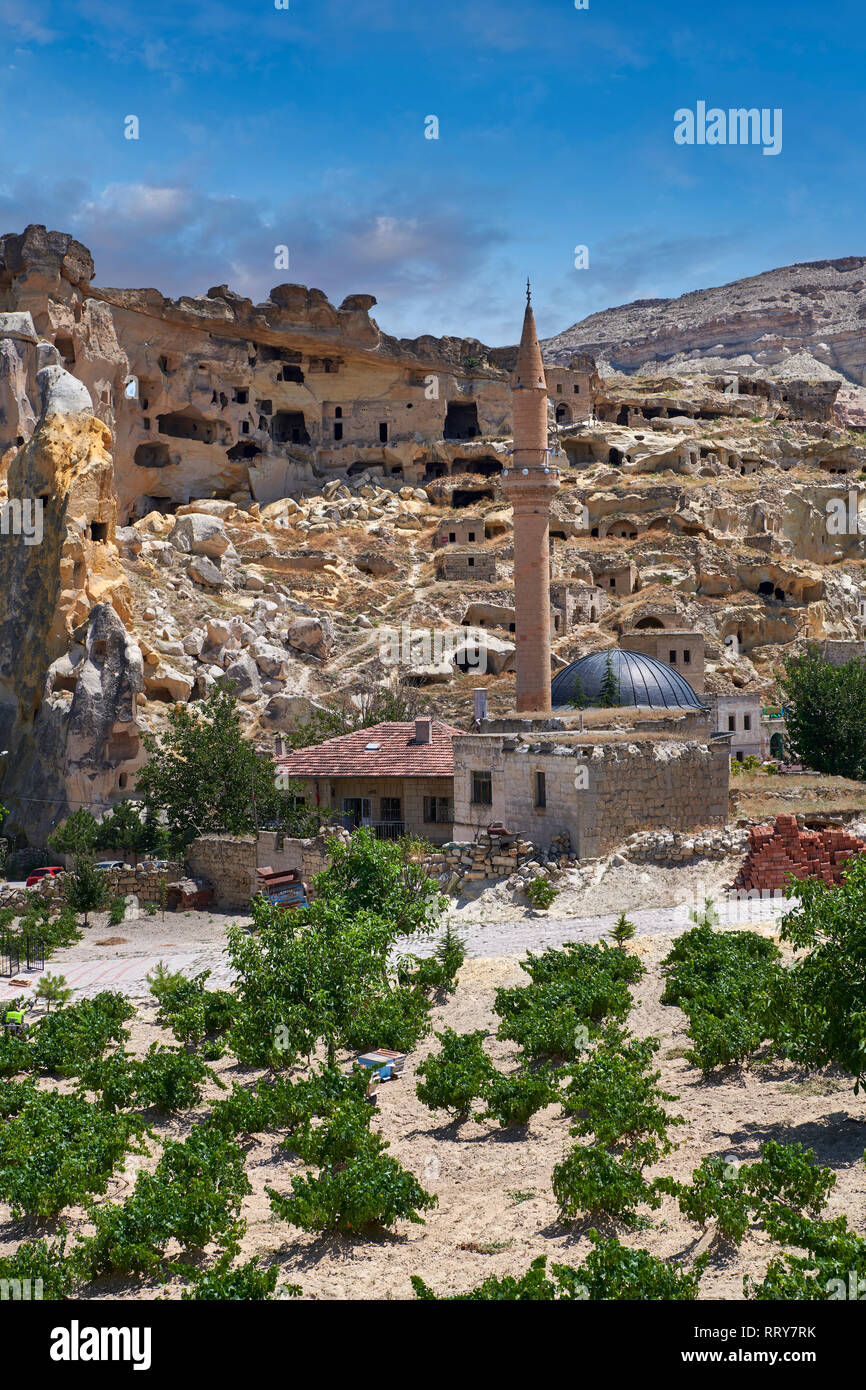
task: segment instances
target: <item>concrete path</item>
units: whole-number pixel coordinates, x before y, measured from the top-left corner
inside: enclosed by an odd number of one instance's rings
[[[231,968],[222,949],[211,945],[198,950],[116,955],[99,954],[86,946],[70,960],[55,964],[48,962],[47,971],[64,976],[75,997],[91,997],[103,990],[120,991],[135,999],[149,995],[147,976],[162,960],[168,969],[194,975],[206,969],[211,970],[210,987],[231,987]],[[608,934],[618,914],[569,918],[553,918],[543,913],[528,914],[517,921],[457,924],[458,934],[464,939],[469,957],[480,958],[520,955],[531,949],[536,952],[572,941],[598,941]],[[791,906],[786,901],[774,900],[758,902],[718,903],[719,929],[772,922]],[[678,934],[692,925],[689,916],[692,904],[634,911],[629,914],[638,936],[663,933]],[[19,982],[27,978],[34,987],[41,972],[20,972],[13,987],[7,979],[0,980],[0,1001],[28,991]],[[435,939],[404,943],[406,949],[422,956],[430,954],[437,944]]]

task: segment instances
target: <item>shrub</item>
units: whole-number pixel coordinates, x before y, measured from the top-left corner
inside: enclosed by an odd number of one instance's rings
[[[109,906],[109,921],[111,925],[115,926],[119,925],[123,922],[127,908],[126,898],[122,896],[114,896],[110,899]]]
[[[661,1201],[654,1184],[647,1184],[641,1170],[650,1156],[638,1146],[615,1155],[599,1145],[577,1146],[554,1168],[552,1186],[558,1204],[561,1221],[572,1221],[583,1215],[588,1217],[599,1214],[617,1218],[626,1226],[637,1225],[637,1206],[643,1202],[656,1209]]]
[[[49,1014],[52,1004],[63,1005],[67,1003],[72,994],[72,990],[67,987],[64,975],[53,975],[46,972],[40,979],[35,992],[36,997],[46,1002]]]
[[[53,1217],[66,1206],[81,1204],[90,1194],[105,1192],[109,1177],[123,1164],[132,1135],[141,1135],[145,1126],[135,1117],[111,1114],[77,1096],[61,1094],[55,1091],[34,1091],[19,1111],[0,1130],[0,1198],[8,1202],[16,1218],[23,1213],[39,1218]]]
[[[556,1057],[573,1060],[587,1044],[591,1030],[595,1030],[605,1017],[625,1019],[631,1006],[629,985],[642,977],[643,967],[637,958],[605,944],[571,943],[560,950],[550,950],[536,957],[530,951],[520,967],[531,976],[532,986],[497,989],[495,999],[495,1010],[502,1020],[497,1036],[517,1043],[529,1058],[535,1060]]]
[[[111,1111],[133,1105],[144,1107],[153,1106],[166,1113],[189,1109],[201,1101],[203,1083],[208,1079],[215,1079],[203,1060],[194,1054],[153,1043],[142,1059],[131,1058],[122,1049],[82,1071],[82,1082],[88,1089],[101,1094],[103,1105]]]
[[[118,993],[104,992],[91,999],[83,999],[48,1016],[38,1024],[28,1045],[30,1052],[30,1070],[41,1070],[60,1077],[77,1076],[83,1068],[102,1056],[109,1045],[123,1043],[129,1036],[123,1024],[135,1015],[135,1010],[126,997]]]
[[[424,1191],[416,1178],[389,1155],[365,1152],[352,1158],[340,1169],[323,1171],[319,1176],[307,1175],[292,1178],[292,1194],[284,1197],[267,1186],[272,1209],[284,1220],[304,1230],[358,1232],[371,1227],[390,1227],[399,1217],[423,1225],[420,1212],[436,1205],[439,1199]]]
[[[781,967],[779,950],[771,940],[749,931],[719,932],[705,921],[680,936],[661,966],[668,978],[661,1003],[679,1005],[687,1015],[693,1046],[684,1054],[706,1074],[717,1067],[741,1063],[768,1038],[770,999],[787,985],[788,975]]]
[[[28,1241],[20,1242],[11,1256],[0,1257],[0,1282],[11,1281],[30,1281],[30,1292],[32,1298],[34,1282],[41,1281],[40,1296],[45,1301],[64,1300],[72,1294],[78,1281],[78,1274],[74,1259],[67,1257],[65,1252],[66,1236],[63,1232],[59,1239],[50,1243],[43,1239],[34,1242]]]
[[[233,1252],[227,1250],[216,1262],[212,1268],[207,1270],[185,1267],[178,1269],[192,1283],[192,1288],[182,1293],[182,1299],[199,1301],[210,1300],[218,1301],[239,1300],[270,1300],[273,1296],[279,1275],[279,1268],[275,1264],[266,1269],[261,1268],[257,1258],[232,1266]],[[302,1293],[301,1285],[281,1285],[280,1293],[282,1297],[299,1297]]]
[[[224,990],[207,990],[206,985],[212,971],[206,970],[191,978],[180,972],[169,972],[161,961],[154,971],[147,977],[151,992],[159,1003],[157,1022],[169,1028],[179,1042],[199,1044],[206,1038],[224,1032],[230,1027],[237,1010],[237,1001],[231,992]]]
[[[673,1148],[667,1133],[669,1126],[684,1123],[681,1117],[669,1117],[661,1102],[673,1102],[678,1098],[657,1088],[661,1072],[650,1070],[652,1060],[660,1045],[656,1038],[637,1040],[612,1023],[604,1031],[595,1049],[585,1060],[574,1063],[569,1070],[570,1080],[563,1097],[564,1110],[579,1115],[571,1134],[577,1136],[594,1135],[598,1143],[608,1146],[639,1138],[652,1147],[654,1160]]]
[[[559,890],[555,888],[548,878],[540,874],[528,881],[525,892],[531,903],[538,909],[547,909],[559,894]]]
[[[495,1119],[502,1128],[526,1124],[534,1114],[559,1098],[558,1089],[549,1070],[545,1068],[537,1071],[520,1070],[509,1076],[499,1074],[483,1087],[482,1095],[486,1103],[484,1118]]]
[[[484,1093],[486,1087],[497,1079],[496,1069],[483,1050],[484,1029],[461,1035],[449,1028],[435,1035],[441,1044],[439,1053],[431,1055],[418,1066],[417,1074],[423,1079],[416,1084],[417,1097],[431,1110],[441,1109],[451,1113],[461,1120],[465,1120],[471,1112],[473,1102]]]

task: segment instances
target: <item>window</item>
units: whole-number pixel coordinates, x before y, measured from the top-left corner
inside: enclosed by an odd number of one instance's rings
[[[744,714],[743,719],[743,726],[744,730],[751,730],[751,714]]]
[[[738,751],[736,754],[736,760],[740,762],[744,762],[744,755],[742,751]]]
[[[342,419],[342,408],[336,405],[335,410],[335,419]]]
[[[669,650],[669,664],[673,665],[677,664],[677,655],[676,650]]]
[[[690,664],[690,649],[684,649],[683,654],[683,658],[684,664]]]
[[[492,774],[488,771],[473,771],[471,775],[472,780],[471,789],[471,800],[472,804],[492,805]]]
[[[557,392],[558,394],[562,394],[563,389],[561,384],[557,384]]]
[[[728,715],[728,731],[732,732],[736,730],[736,715]]]
[[[611,576],[609,580],[609,587],[614,590],[616,586],[616,581],[615,576]]]
[[[447,797],[425,796],[423,800],[423,814],[424,822],[430,824],[451,824],[453,820],[453,807],[451,799]]]
[[[456,533],[451,532],[453,533],[449,533],[448,540],[452,543],[456,542]]]
[[[470,567],[474,567],[474,557],[469,557],[468,560],[468,566]]]
[[[247,404],[249,399],[249,393],[247,389],[238,389],[234,391],[234,401],[240,404]]]
[[[343,424],[340,422],[335,422],[333,429],[333,436],[335,441],[340,441],[343,437]]]
[[[401,799],[397,797],[381,797],[380,804],[381,818],[383,822],[398,822],[402,820],[402,806]]]
[[[380,442],[387,442],[388,436],[388,426],[387,422],[379,422],[379,438]]]
[[[546,774],[542,771],[536,771],[534,774],[534,805],[536,809],[542,809],[546,807]]]
[[[472,543],[475,539],[475,532],[470,531],[468,534],[468,540]]]
[[[579,394],[580,392],[580,386],[576,383],[573,388],[573,393],[575,394]]]

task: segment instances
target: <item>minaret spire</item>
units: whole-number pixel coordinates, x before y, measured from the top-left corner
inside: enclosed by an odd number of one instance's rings
[[[503,490],[513,509],[516,676],[516,705],[518,711],[545,713],[551,710],[551,691],[549,519],[551,501],[559,487],[558,470],[549,466],[548,441],[548,390],[531,302],[531,286],[527,277],[525,314],[512,389],[513,449],[511,465],[503,481]]]

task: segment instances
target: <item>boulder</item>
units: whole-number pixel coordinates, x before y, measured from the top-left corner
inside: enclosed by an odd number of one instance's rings
[[[199,555],[193,557],[189,567],[189,575],[195,582],[203,587],[213,589],[220,589],[231,587],[227,578],[223,575],[218,567],[207,556]]]
[[[261,691],[259,673],[256,665],[249,653],[244,651],[226,668],[225,675],[227,680],[234,683],[236,697],[242,701],[253,701],[259,698]]]
[[[323,659],[328,655],[331,626],[329,620],[303,616],[298,616],[291,622],[286,634],[286,642],[294,649]]]
[[[229,548],[230,542],[225,533],[223,522],[219,517],[197,512],[178,517],[168,537],[169,541],[181,552],[218,560]]]

